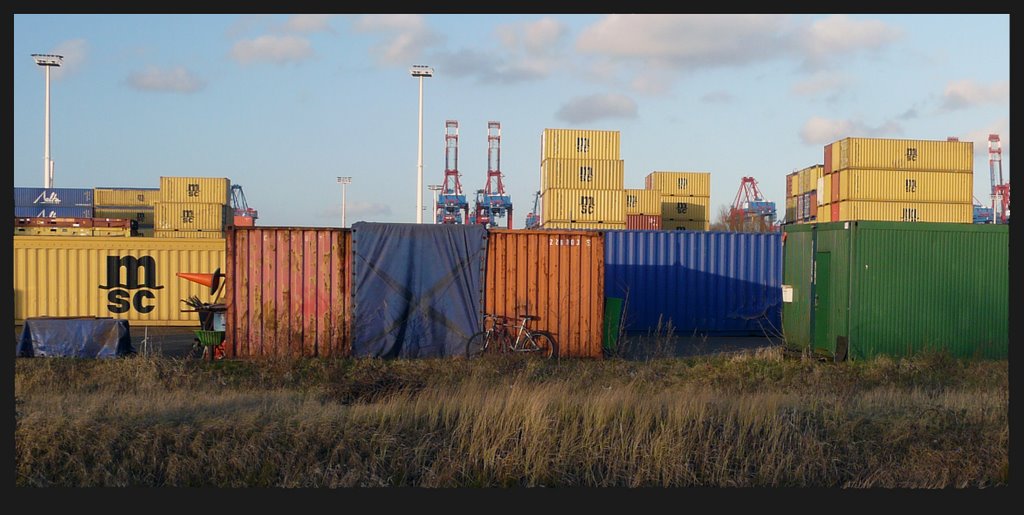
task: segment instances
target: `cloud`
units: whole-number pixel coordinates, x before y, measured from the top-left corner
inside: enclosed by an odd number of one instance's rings
[[[512,83],[543,78],[551,74],[557,67],[558,61],[542,58],[529,59],[507,60],[488,52],[469,49],[462,49],[456,52],[444,52],[435,54],[431,60],[438,63],[437,70],[443,70],[444,75],[458,78],[463,77],[476,77],[481,83]]]
[[[823,66],[830,61],[834,61],[837,56],[867,50],[880,50],[903,36],[903,31],[878,20],[855,20],[846,15],[834,15],[811,23],[797,40],[801,42],[805,60],[805,66],[816,68]]]
[[[988,152],[988,138],[990,134],[997,134],[1000,139],[1000,146],[1004,161],[1003,165],[1004,180],[1009,180],[1007,161],[1010,153],[1010,130],[1008,118],[1001,118],[990,123],[984,127],[959,136],[961,141],[970,141],[974,143],[973,147],[975,158],[982,157],[987,158]],[[988,170],[986,165],[985,173],[987,174]]]
[[[444,41],[444,37],[430,29],[426,24],[422,15],[414,14],[369,14],[359,16],[352,27],[358,32],[372,32],[383,33],[387,36],[385,41],[373,47],[372,51],[381,62],[388,64],[409,64],[420,59],[423,53],[424,49]]]
[[[609,118],[635,118],[637,114],[637,105],[631,98],[618,94],[596,94],[588,96],[574,98],[567,103],[555,114],[558,119],[571,123],[586,123]]]
[[[517,52],[521,50],[527,54],[533,56],[550,55],[556,51],[569,31],[566,25],[552,18],[546,17],[534,22],[521,23],[501,25],[496,28],[496,35],[508,50]]]
[[[280,64],[286,64],[290,62],[298,62],[309,58],[313,52],[309,41],[305,38],[294,36],[281,36],[265,35],[253,39],[243,40],[236,43],[231,51],[231,57],[237,61],[244,64],[261,61],[265,61]]]
[[[730,103],[735,100],[735,96],[725,91],[719,90],[717,91],[709,92],[701,97],[701,101],[705,103]]]
[[[239,37],[244,34],[252,31],[261,25],[265,24],[271,15],[263,14],[243,14],[230,24],[225,31],[227,37],[233,39]]]
[[[794,94],[804,96],[814,96],[823,93],[841,90],[850,80],[841,74],[827,73],[822,73],[818,72],[802,80],[794,83],[791,90]]]
[[[199,91],[205,87],[205,82],[183,67],[179,66],[171,69],[160,69],[156,67],[151,67],[144,71],[132,72],[127,79],[127,83],[135,89],[143,91],[193,93]]]
[[[334,32],[329,22],[337,14],[298,14],[290,17],[284,24],[283,29],[290,32],[307,33],[312,33],[324,31]]]
[[[88,45],[85,39],[79,39],[66,40],[60,43],[50,51],[45,53],[60,55],[63,57],[62,62],[60,67],[55,67],[51,69],[51,78],[55,80],[59,80],[76,74],[84,65],[87,60],[88,54]]]
[[[902,132],[902,127],[896,122],[890,120],[877,127],[870,127],[858,120],[834,120],[817,117],[812,117],[806,122],[800,132],[800,136],[804,143],[815,145],[824,145],[848,137],[882,137]]]
[[[948,110],[964,109],[988,103],[1009,103],[1009,81],[998,81],[986,86],[969,79],[950,82],[944,91],[942,107]]]

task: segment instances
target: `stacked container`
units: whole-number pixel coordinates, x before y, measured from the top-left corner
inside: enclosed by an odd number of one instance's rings
[[[54,218],[77,218],[81,219],[93,217],[93,190],[89,188],[56,188],[14,187],[14,217]]]
[[[230,180],[226,178],[198,177],[160,177],[159,201],[154,203],[155,237],[194,238],[224,238],[224,231],[231,212],[229,205]]]
[[[541,186],[542,214],[541,229],[626,229],[626,212],[624,206],[624,163],[620,156],[620,140],[618,131],[563,129],[544,129],[541,144]]]
[[[155,224],[155,213],[154,206],[160,199],[160,188],[120,188],[98,187],[93,189],[95,206],[94,212],[96,218],[134,220],[137,224],[137,235],[142,236],[153,237]]]
[[[787,223],[805,223],[817,221],[820,214],[818,207],[823,196],[819,191],[819,186],[824,173],[825,166],[821,164],[815,164],[786,175],[786,212],[785,219]]]
[[[710,173],[690,171],[653,171],[645,177],[645,189],[656,192],[659,197],[659,213],[661,220],[661,228],[668,230],[709,230],[710,220]]]
[[[968,223],[973,222],[973,143],[954,140],[924,140],[857,138],[845,138],[824,146],[824,175],[818,186],[819,222],[860,220]]]

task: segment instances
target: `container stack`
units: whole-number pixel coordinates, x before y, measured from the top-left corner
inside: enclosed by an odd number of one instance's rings
[[[50,218],[76,218],[81,219],[92,218],[94,205],[93,192],[92,188],[58,188],[14,187],[14,217]]]
[[[136,222],[136,236],[153,237],[155,223],[154,206],[160,199],[160,188],[130,188],[98,187],[93,189],[95,206],[94,212],[96,218],[111,219],[128,219]]]
[[[661,203],[661,196],[658,191],[645,189],[625,189],[625,199],[626,229],[633,230],[662,230]]]
[[[230,187],[230,180],[226,178],[198,177],[160,177],[159,200],[154,203],[154,237],[190,238],[224,238],[224,231],[231,214],[229,203]]]
[[[818,208],[820,204],[819,200],[823,197],[818,188],[821,184],[825,166],[821,164],[816,164],[786,175],[786,210],[785,219],[787,223],[807,223],[816,221],[820,213]]]
[[[659,214],[661,218],[661,228],[668,230],[687,230],[708,231],[710,224],[710,173],[689,171],[653,171],[645,177],[645,190],[657,192],[659,199]]]
[[[544,129],[541,144],[541,183],[542,217],[540,229],[583,229],[598,230],[626,228],[626,212],[624,208],[624,163],[620,156],[620,139],[618,131],[562,129]]]
[[[840,139],[824,147],[824,173],[819,185],[817,222],[861,220],[927,222],[972,223],[974,218],[973,195],[973,143],[954,140],[925,140],[858,138]]]

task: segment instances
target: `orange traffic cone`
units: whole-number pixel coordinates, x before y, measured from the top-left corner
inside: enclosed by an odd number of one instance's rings
[[[211,296],[215,293],[220,284],[220,279],[225,276],[221,273],[218,267],[213,274],[179,272],[175,273],[178,277],[190,281],[209,287]]]

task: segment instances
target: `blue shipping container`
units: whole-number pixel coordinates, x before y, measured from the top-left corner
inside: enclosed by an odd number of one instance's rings
[[[781,233],[758,233],[640,230],[605,232],[605,296],[625,299],[623,325],[626,332],[649,332],[671,320],[675,335],[780,335],[782,303],[782,248]]]
[[[69,206],[92,207],[94,203],[92,188],[57,188],[23,187],[14,187],[14,206],[18,207],[43,205],[68,207]]]
[[[43,205],[33,206],[34,207],[20,206],[16,206],[14,216],[17,217],[34,217],[57,218],[65,217],[78,218],[93,218],[94,209],[90,207],[68,206],[59,207]]]

